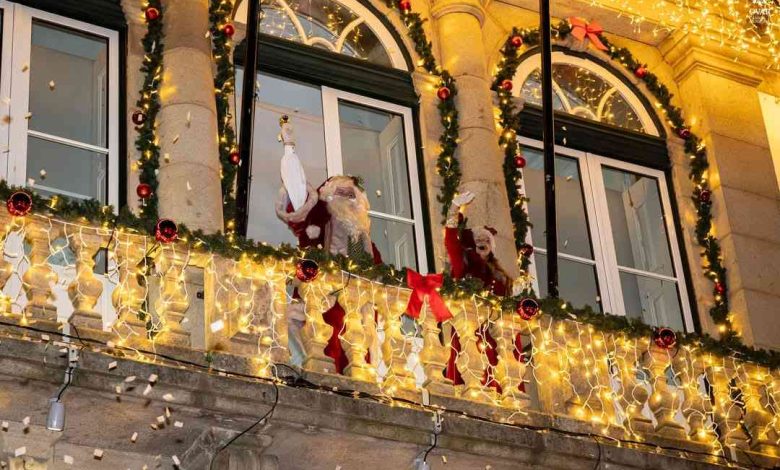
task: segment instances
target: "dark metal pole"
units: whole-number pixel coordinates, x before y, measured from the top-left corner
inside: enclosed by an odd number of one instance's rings
[[[241,106],[241,117],[239,143],[240,164],[237,181],[237,190],[236,199],[237,203],[236,226],[237,234],[247,235],[249,194],[251,184],[252,152],[256,83],[258,60],[257,54],[258,46],[258,17],[260,0],[249,0],[248,7],[246,37],[245,41],[246,45]]]
[[[545,215],[546,229],[548,295],[552,297],[558,297],[558,250],[556,212],[555,181],[555,149],[552,75],[550,0],[540,0],[540,23],[542,64],[541,68],[542,88],[543,120],[543,137],[545,188],[545,199],[546,211]]]

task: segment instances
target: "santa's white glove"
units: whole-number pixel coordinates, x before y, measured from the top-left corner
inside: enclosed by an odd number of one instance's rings
[[[448,227],[453,228],[458,226],[458,213],[461,208],[469,204],[474,200],[475,196],[472,192],[466,191],[454,197],[448,213],[446,225]]]

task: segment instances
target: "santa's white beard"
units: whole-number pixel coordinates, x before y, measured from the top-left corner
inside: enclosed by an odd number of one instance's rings
[[[327,208],[333,220],[344,226],[349,232],[351,238],[358,239],[362,235],[370,236],[370,219],[368,215],[368,204],[367,200],[361,203],[360,198],[352,199],[335,196],[328,200]]]

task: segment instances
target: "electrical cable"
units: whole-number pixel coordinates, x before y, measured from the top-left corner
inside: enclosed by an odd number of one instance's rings
[[[297,378],[292,382],[279,378],[266,377],[221,369],[164,354],[159,352],[117,345],[110,345],[115,349],[145,354],[181,364],[188,365],[211,373],[248,379],[273,384],[277,393],[276,401],[278,401],[278,382],[291,387],[311,389],[351,398],[363,398],[384,404],[391,402],[402,403],[425,411],[446,413],[462,418],[467,418],[482,422],[531,431],[545,433],[549,432],[576,438],[587,438],[597,442],[606,438],[617,443],[646,448],[655,452],[659,449],[690,455],[696,455],[724,460],[727,464],[742,465],[726,456],[714,453],[658,444],[651,441],[639,441],[630,439],[607,437],[594,433],[565,430],[560,428],[527,424],[501,422],[486,418],[453,408],[442,409],[425,405],[414,400],[376,395],[355,390],[343,389],[336,389],[311,382],[302,378]],[[27,325],[21,325],[0,320],[0,325],[68,338],[74,338],[70,335],[59,331],[51,331]],[[108,346],[107,342],[91,338],[84,338],[83,341],[103,346]],[[298,373],[295,369],[285,364],[274,364],[275,367],[283,366]],[[769,470],[773,467],[753,466],[760,469]]]

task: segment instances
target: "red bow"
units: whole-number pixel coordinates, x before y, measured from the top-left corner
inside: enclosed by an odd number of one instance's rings
[[[407,313],[413,318],[418,318],[426,298],[429,306],[434,316],[439,323],[453,317],[436,289],[442,286],[443,282],[443,274],[436,274],[422,275],[412,269],[407,269],[407,284],[412,290],[407,309]]]
[[[600,50],[607,50],[607,47],[601,42],[600,35],[605,30],[595,21],[589,23],[580,18],[572,17],[567,20],[571,26],[571,34],[580,41],[584,41],[587,37],[596,48]]]

